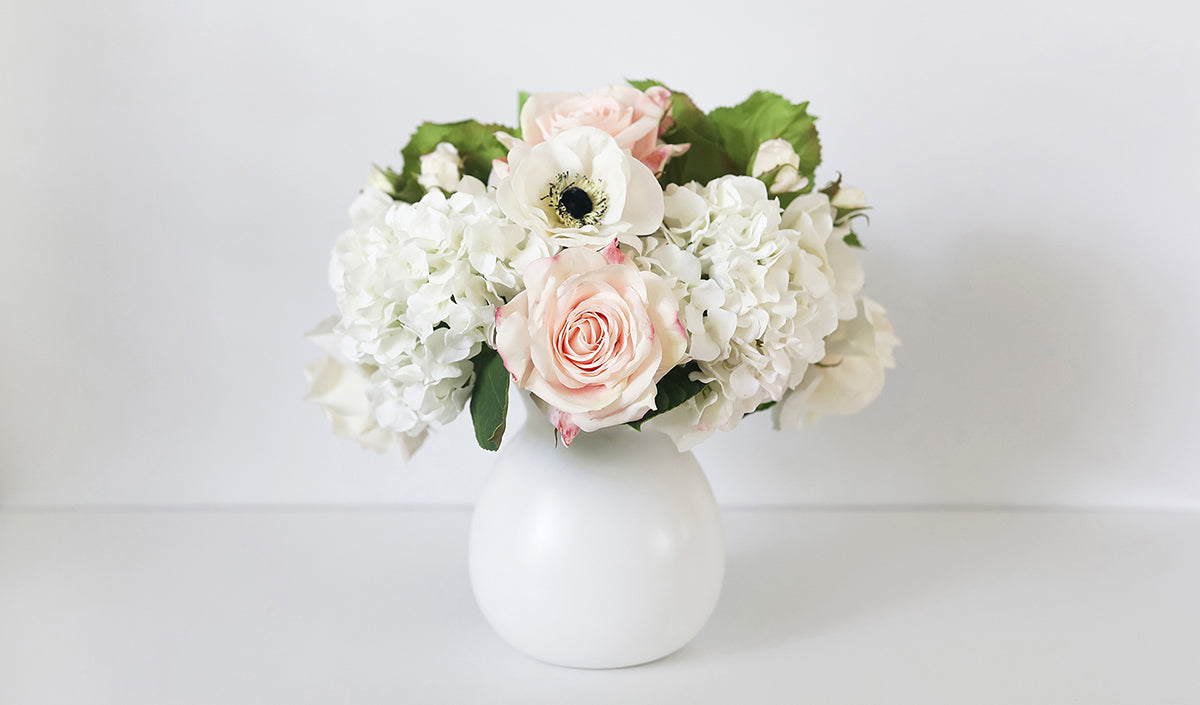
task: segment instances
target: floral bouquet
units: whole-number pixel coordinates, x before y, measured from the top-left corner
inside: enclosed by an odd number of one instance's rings
[[[498,449],[505,427],[510,382],[531,394],[567,446],[581,433],[621,424],[663,431],[684,451],[719,430],[733,429],[746,415],[770,409],[777,427],[800,427],[826,414],[853,414],[878,396],[897,341],[883,307],[861,295],[865,276],[853,250],[862,246],[852,224],[867,210],[862,191],[836,181],[814,189],[821,148],[808,105],[759,91],[737,106],[702,112],[687,95],[647,80],[580,93],[521,94],[518,128],[470,122],[420,125],[403,151],[402,169],[375,168],[350,210],[351,225],[334,247],[329,277],[340,312],[309,334],[329,355],[307,367],[311,398],[324,406],[336,433],[380,452],[397,443],[407,457],[419,447],[431,426],[449,423],[469,405],[477,440],[484,449]]]

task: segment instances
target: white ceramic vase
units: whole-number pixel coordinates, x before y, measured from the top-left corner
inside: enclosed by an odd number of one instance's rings
[[[652,661],[678,650],[700,631],[716,604],[724,576],[725,551],[719,511],[706,478],[692,453],[679,453],[667,436],[621,426],[578,435],[569,448],[555,442],[554,429],[529,402],[526,426],[503,441],[499,457],[473,513],[469,551],[470,580],[480,608],[495,631],[513,647],[543,662],[582,668],[618,668]]]

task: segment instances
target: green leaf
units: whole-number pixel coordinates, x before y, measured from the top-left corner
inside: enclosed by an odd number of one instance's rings
[[[420,157],[434,151],[438,143],[448,142],[454,145],[463,161],[463,173],[486,182],[491,171],[493,159],[507,157],[507,151],[494,135],[496,131],[515,132],[513,128],[496,124],[482,124],[472,120],[446,124],[424,123],[418,127],[403,150],[404,168],[398,183],[394,183],[397,200],[412,202],[419,200],[426,190],[416,181],[420,171]]]
[[[498,449],[505,430],[510,376],[498,353],[485,345],[482,349],[472,360],[474,366],[475,380],[469,405],[477,441],[480,447],[486,450],[494,451]]]
[[[757,406],[755,410],[749,413],[757,413],[762,411],[767,410],[776,405],[777,402],[773,401],[768,401],[761,404]]]
[[[682,155],[672,158],[665,168],[662,182],[683,184],[694,181],[704,184],[711,180],[727,174],[739,174],[744,172],[727,150],[720,132],[710,119],[685,93],[672,91],[672,118],[674,123],[663,135],[664,141],[671,144],[690,143],[690,149]]]
[[[667,88],[671,91],[672,110],[671,115],[673,123],[662,136],[665,142],[671,144],[691,144],[690,149],[682,155],[672,158],[666,166],[660,180],[664,185],[669,183],[684,184],[691,181],[704,183],[729,173],[742,173],[736,163],[730,157],[721,141],[721,136],[706,114],[696,106],[687,94]],[[653,86],[666,86],[657,80],[646,79],[642,80],[628,80],[629,84],[638,89],[644,91]]]
[[[684,92],[672,91],[672,116],[674,123],[663,135],[664,142],[675,144],[688,143],[692,146],[685,154],[674,158],[668,163],[661,178],[662,183],[685,183],[692,181],[703,183],[727,174],[748,174],[761,142],[781,137],[791,143],[799,158],[799,172],[809,179],[809,185],[799,193],[810,192],[820,158],[820,147],[814,117],[807,113],[807,103],[794,104],[778,95],[764,91],[756,92],[738,106],[717,109],[706,115]],[[663,83],[650,79],[629,81],[630,85],[643,90]],[[781,195],[781,203],[793,200],[798,194]]]
[[[865,212],[873,209],[869,206],[853,208],[841,208],[834,206],[835,212],[834,219],[835,225],[841,225],[857,217],[865,218],[869,224],[869,215]]]
[[[785,210],[794,200],[805,193],[809,189],[801,189],[800,191],[776,194],[775,197],[778,198],[781,208]]]
[[[855,232],[852,231],[842,239],[848,246],[855,247],[862,249],[866,249]]]
[[[780,138],[789,142],[799,157],[798,171],[809,179],[809,185],[803,192],[811,190],[816,169],[820,162],[820,145],[815,123],[816,118],[807,113],[808,102],[795,104],[776,94],[759,90],[737,106],[713,110],[708,116],[729,156],[737,166],[735,173],[748,174],[760,145],[767,140]]]
[[[665,86],[662,82],[652,79],[644,79],[640,80],[626,79],[627,83],[636,88],[644,92],[649,88],[655,86]]]
[[[681,367],[676,367],[667,372],[658,382],[655,400],[655,408],[649,411],[639,420],[628,422],[629,426],[640,431],[643,423],[684,403],[701,392],[705,388],[706,383],[690,379],[691,372],[699,372],[699,367],[697,363],[691,362]]]

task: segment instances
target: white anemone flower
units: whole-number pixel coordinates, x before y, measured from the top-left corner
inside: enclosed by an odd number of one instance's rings
[[[662,189],[651,170],[620,147],[611,135],[594,127],[579,127],[566,130],[532,147],[518,140],[512,140],[508,160],[509,174],[498,182],[496,198],[501,210],[514,222],[562,247],[577,246],[604,247],[615,239],[641,252],[640,236],[649,235],[661,227],[664,207]]]

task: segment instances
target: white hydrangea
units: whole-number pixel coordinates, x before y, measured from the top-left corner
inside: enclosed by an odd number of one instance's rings
[[[531,261],[554,254],[554,247],[506,219],[478,179],[464,177],[452,196],[433,190],[415,204],[394,202],[384,193],[368,187],[350,208],[353,228],[342,235],[334,249],[330,277],[342,317],[336,328],[345,360],[374,368],[365,390],[379,426],[417,440],[431,424],[447,424],[460,413],[470,395],[473,369],[470,360],[494,332],[494,308],[518,293],[524,267]]]
[[[724,176],[705,185],[668,186],[665,195],[664,230],[647,240],[640,265],[671,280],[681,304],[681,320],[689,334],[689,356],[699,364],[701,380],[709,383],[705,391],[674,410],[651,419],[649,425],[670,434],[680,448],[687,450],[719,429],[729,430],[762,404],[780,400],[787,390],[800,383],[809,364],[819,361],[825,355],[824,338],[837,328],[839,304],[827,261],[823,258],[833,219],[819,220],[801,206],[788,221],[793,227],[782,227],[784,218],[777,200],[769,198],[763,181],[745,176]]]

